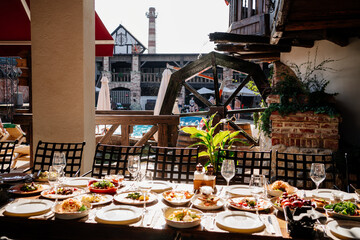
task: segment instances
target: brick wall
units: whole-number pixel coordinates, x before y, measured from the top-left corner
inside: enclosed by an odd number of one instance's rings
[[[273,112],[270,118],[272,122],[272,135],[271,133],[272,146],[281,144],[287,147],[312,148],[329,149],[335,152],[338,148],[339,136],[338,126],[339,128],[340,117],[333,117],[323,114],[316,114],[310,111],[308,112],[292,114],[283,117],[277,112]]]

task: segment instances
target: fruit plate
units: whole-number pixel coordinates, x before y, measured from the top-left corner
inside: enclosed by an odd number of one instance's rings
[[[247,202],[246,200],[255,202],[255,198],[251,197],[236,197],[234,198],[230,198],[228,201],[230,206],[236,209],[246,211],[255,212],[256,210],[256,208],[255,207],[251,207],[250,204],[245,203]],[[269,210],[272,206],[272,202],[268,200],[263,199],[259,199],[259,204],[258,211],[260,211]],[[241,204],[244,203],[246,204]]]

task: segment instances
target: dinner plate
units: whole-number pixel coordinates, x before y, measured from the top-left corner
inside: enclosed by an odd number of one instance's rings
[[[14,194],[24,195],[28,195],[35,194],[39,193],[49,188],[49,186],[48,185],[36,184],[39,185],[39,186],[37,190],[26,192],[28,191],[22,191],[21,188],[24,184],[19,184],[10,188],[8,191]]]
[[[203,210],[212,210],[219,209],[223,207],[225,203],[225,200],[221,198],[218,200],[216,204],[207,206],[203,204],[205,203],[197,198],[201,196],[201,194],[197,194],[199,195],[194,196],[192,200],[191,201],[195,207],[200,209]]]
[[[230,198],[229,201],[228,200],[230,206],[234,208],[239,210],[255,212],[256,210],[256,208],[248,208],[245,206],[238,206],[233,203],[237,203],[242,201],[242,200],[247,198],[248,199],[252,201],[255,201],[255,198],[251,197],[236,197],[234,198]],[[258,209],[258,211],[263,211],[272,207],[272,203],[270,201],[263,199],[259,199],[260,206]]]
[[[78,195],[82,194],[86,191],[82,189],[78,189],[76,190],[71,194],[67,195],[55,194],[48,193],[52,191],[52,189],[48,189],[50,190],[45,190],[41,192],[41,196],[42,196],[49,199],[65,199],[77,196]]]
[[[263,230],[265,226],[263,222],[259,220],[259,217],[255,214],[247,212],[237,211],[225,211],[227,212],[222,212],[217,215],[216,218],[216,222],[218,227],[220,228],[231,232],[248,233],[258,232]]]
[[[0,175],[2,178],[2,179],[5,183],[7,182],[11,183],[9,182],[16,182],[24,180],[27,178],[28,178],[28,174],[24,173],[6,173],[4,174],[0,174]]]
[[[113,205],[111,206],[105,207],[100,210],[96,212],[96,215],[95,220],[100,223],[111,224],[116,224],[125,225],[133,223],[138,221],[141,219],[142,211],[140,208],[136,208],[131,206],[117,206]]]
[[[336,195],[343,194],[343,200],[345,201],[353,199],[353,197],[351,194],[337,190],[331,189],[319,189],[317,190],[313,190],[312,192],[312,196],[314,197],[321,198],[327,200],[332,200],[333,198],[333,193],[338,194]]]
[[[4,214],[10,216],[28,217],[31,216],[43,214],[47,212],[52,208],[53,202],[48,200],[40,199],[22,199],[17,202],[6,205]]]
[[[327,226],[331,233],[335,236],[344,239],[360,239],[360,225],[358,222],[341,220],[335,220],[327,223]]]
[[[172,189],[172,185],[168,182],[164,181],[153,181],[153,182],[152,186],[151,191],[158,193],[159,193]]]
[[[93,207],[94,206],[105,204],[111,202],[113,200],[113,196],[108,194],[97,194],[95,195],[99,195],[103,198],[102,200],[98,202],[90,203]],[[88,195],[93,195],[91,194],[86,194],[82,195],[75,197],[80,200],[81,202],[82,200],[82,198]]]
[[[244,196],[252,196],[252,194],[250,190],[248,185],[232,185],[234,186],[230,186],[227,190],[227,192],[228,192],[233,195]]]
[[[144,204],[144,201],[134,200],[130,198],[125,198],[127,197],[129,193],[135,193],[133,192],[123,192],[125,193],[121,193],[114,196],[114,200],[120,203],[132,205],[139,205]],[[146,204],[152,203],[153,202],[157,200],[157,195],[153,193],[148,193],[149,198],[146,202]]]
[[[91,180],[95,180],[94,178],[86,177],[76,177],[74,178],[67,178],[64,182],[64,183],[66,186],[77,187],[85,187],[87,186],[89,181]]]
[[[190,192],[191,196],[190,198],[186,198],[184,194],[187,191],[181,190],[170,190],[168,191],[164,191],[162,195],[164,200],[170,204],[177,206],[185,205],[186,204],[191,201],[192,198],[194,194]],[[174,192],[175,196],[175,198],[169,200],[164,196],[168,193],[171,193],[169,192]]]

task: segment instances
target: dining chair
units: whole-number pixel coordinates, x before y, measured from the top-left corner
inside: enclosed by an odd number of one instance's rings
[[[221,174],[221,165],[222,159],[234,160],[235,164],[235,177],[229,182],[236,184],[250,184],[251,174],[261,174],[265,175],[266,179],[270,181],[271,175],[271,161],[272,151],[248,151],[228,149],[218,149],[218,159],[216,162],[216,168],[217,184],[226,184],[225,180]]]
[[[12,161],[13,157],[14,150],[17,143],[17,141],[2,141],[4,142],[0,142],[0,173],[9,173],[10,171]]]
[[[150,146],[148,153],[147,170],[151,171],[153,172],[154,180],[175,181],[177,182],[188,183],[193,181],[194,174],[198,160],[198,156],[199,148],[188,148],[170,147],[166,147]]]
[[[282,180],[287,182],[291,185],[299,188],[306,189],[314,189],[314,184],[310,177],[310,171],[312,163],[324,163],[325,165],[326,177],[322,184],[325,184],[325,188],[333,188],[335,181],[335,170],[334,159],[332,154],[325,155],[317,154],[304,154],[282,153],[276,151],[276,167],[275,174],[276,180]]]
[[[31,169],[32,173],[36,173],[40,170],[44,171],[48,171],[50,166],[52,165],[53,158],[54,152],[64,152],[66,159],[65,175],[70,177],[77,176],[80,172],[81,163],[85,142],[75,143],[62,143],[48,142],[44,142],[40,140],[38,143],[35,154],[33,166],[30,169],[26,169],[24,172],[30,171]]]
[[[142,160],[147,160],[143,156],[145,146],[130,146],[114,145],[110,145],[98,143],[96,147],[93,163],[92,169],[82,176],[85,176],[91,173],[91,177],[101,178],[106,175],[110,175],[119,174],[123,175],[125,179],[131,179],[131,175],[127,169],[128,161],[129,158],[133,158],[138,157]]]

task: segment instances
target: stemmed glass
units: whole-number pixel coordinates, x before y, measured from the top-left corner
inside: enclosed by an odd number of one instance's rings
[[[64,176],[65,171],[64,170],[66,166],[66,158],[64,153],[62,152],[54,152],[53,160],[52,165],[58,172],[60,175],[60,179],[62,180]]]
[[[266,182],[265,176],[263,175],[252,174],[249,185],[250,190],[252,194],[255,198],[256,202],[256,214],[259,215],[258,210],[259,206],[258,205],[259,197],[265,194]]]
[[[138,156],[129,156],[128,159],[128,169],[129,173],[133,176],[136,181],[138,181],[138,176],[141,168],[141,164],[140,157]],[[133,183],[132,187],[134,185]]]
[[[143,174],[139,174],[141,175],[140,177],[139,188],[143,195],[144,199],[143,212],[145,213],[147,212],[146,205],[146,200],[147,196],[150,191],[152,187],[153,181],[153,172],[149,171],[144,171],[144,173]]]
[[[48,177],[48,181],[52,189],[54,190],[56,198],[54,204],[54,209],[57,204],[58,200],[57,196],[58,186],[59,185],[58,182],[59,173],[57,169],[53,166],[50,166],[49,169]]]
[[[312,180],[316,185],[316,191],[318,191],[319,185],[324,181],[326,176],[325,169],[325,165],[322,163],[312,163],[310,172],[310,176]]]
[[[229,187],[229,183],[231,179],[235,176],[235,165],[234,160],[230,160],[226,159],[228,160],[223,160],[221,170],[221,174],[225,179],[227,182],[227,187]]]

